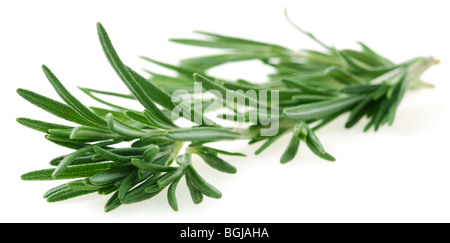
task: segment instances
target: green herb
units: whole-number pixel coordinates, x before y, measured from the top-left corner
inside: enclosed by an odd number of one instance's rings
[[[312,34],[301,29],[288,19],[295,28],[319,44],[325,50],[321,51],[305,49],[292,50],[279,45],[197,31],[204,39],[171,39],[177,43],[225,50],[224,54],[189,58],[181,61],[179,65],[168,64],[146,57],[142,58],[177,73],[174,77],[147,71],[151,77],[145,78],[124,64],[115,49],[104,27],[99,22],[97,28],[101,46],[109,63],[127,88],[127,92],[121,93],[85,88],[79,88],[86,94],[109,108],[87,107],[68,91],[48,67],[42,66],[45,75],[63,102],[57,101],[25,89],[17,89],[18,94],[34,105],[74,124],[69,125],[57,124],[29,118],[17,118],[20,124],[46,134],[47,139],[61,146],[73,149],[71,153],[53,159],[49,162],[54,168],[32,171],[22,175],[22,180],[43,180],[76,179],[46,191],[44,197],[51,203],[95,192],[102,195],[112,194],[105,204],[105,213],[125,204],[137,203],[151,198],[166,190],[168,203],[173,210],[177,211],[176,187],[183,178],[195,205],[202,202],[204,196],[217,199],[222,197],[222,193],[202,177],[195,168],[195,163],[202,161],[214,169],[229,174],[237,173],[236,167],[221,156],[245,156],[244,154],[222,150],[206,144],[220,141],[239,140],[248,140],[250,144],[260,144],[255,153],[259,154],[285,134],[291,137],[284,151],[280,151],[280,161],[283,165],[298,157],[299,145],[304,145],[320,158],[330,161],[335,161],[315,132],[341,115],[348,114],[346,128],[352,127],[364,118],[367,122],[364,130],[376,129],[393,123],[396,111],[406,91],[410,89],[429,86],[420,79],[421,74],[438,60],[428,57],[418,57],[396,64],[361,43],[361,50],[340,50],[325,44]],[[213,67],[242,60],[259,60],[275,70],[263,84],[244,80],[228,80],[208,75],[208,71]],[[137,100],[142,106],[142,111],[129,109],[97,97],[96,94]],[[235,126],[221,125],[221,121],[212,121],[209,117],[211,104],[223,105],[230,114],[219,114],[219,118],[237,122]],[[213,92],[215,99],[208,100],[194,96],[198,82],[202,85],[201,93]],[[176,91],[182,89],[187,93],[189,103],[174,99]],[[196,125],[179,127],[177,119],[186,119]],[[173,117],[173,111],[178,108],[188,117]],[[274,123],[278,129],[269,135],[264,134]],[[224,97],[231,93],[235,95],[231,100]],[[249,109],[241,110],[243,104]],[[191,155],[197,155],[198,161]]]

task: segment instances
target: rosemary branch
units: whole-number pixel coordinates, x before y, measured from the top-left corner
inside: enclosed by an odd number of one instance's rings
[[[177,212],[176,187],[183,177],[195,204],[202,202],[204,196],[221,199],[222,193],[207,181],[196,171],[191,155],[196,154],[208,165],[221,172],[233,174],[238,171],[232,164],[222,159],[220,155],[245,156],[244,154],[217,149],[206,144],[228,140],[248,140],[250,144],[261,144],[255,153],[261,153],[283,135],[290,135],[290,140],[280,157],[280,162],[284,164],[295,159],[300,143],[305,143],[310,150],[320,158],[335,162],[335,157],[328,153],[315,132],[341,115],[349,114],[345,128],[351,128],[365,116],[368,122],[364,130],[377,130],[384,125],[393,123],[397,108],[407,90],[427,85],[420,78],[423,72],[438,61],[431,57],[419,57],[397,64],[380,55],[361,42],[361,50],[339,50],[323,43],[312,34],[301,29],[288,18],[297,30],[310,37],[324,48],[323,52],[305,49],[294,51],[279,45],[197,31],[208,40],[186,39],[171,39],[177,43],[227,50],[222,54],[189,58],[181,61],[179,65],[168,64],[144,56],[143,59],[176,72],[173,77],[149,71],[150,77],[146,78],[124,64],[115,49],[104,27],[98,22],[97,27],[100,43],[108,61],[128,90],[129,94],[84,88],[80,88],[84,93],[109,108],[87,107],[69,92],[48,67],[42,66],[44,73],[64,103],[24,89],[16,90],[25,100],[50,113],[75,124],[71,126],[27,118],[17,118],[18,123],[46,134],[46,139],[61,146],[73,149],[72,153],[55,158],[50,161],[51,168],[28,172],[20,176],[24,180],[45,180],[76,179],[48,190],[43,196],[51,203],[95,192],[104,195],[112,194],[104,207],[108,212],[124,204],[136,203],[152,198],[167,188],[167,198],[171,208]],[[259,60],[275,70],[264,83],[256,83],[245,80],[228,80],[209,75],[208,70],[219,65],[243,60]],[[138,111],[114,104],[98,97],[97,94],[137,100],[143,107],[143,111]],[[189,127],[181,127],[177,122],[180,118],[196,124]],[[223,120],[231,121],[233,125],[221,125]],[[213,99],[207,98],[207,94],[213,94]],[[213,113],[217,119],[210,118]]]

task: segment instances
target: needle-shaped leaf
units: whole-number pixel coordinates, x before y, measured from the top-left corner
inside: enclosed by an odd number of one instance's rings
[[[67,188],[58,191],[50,195],[47,199],[48,202],[57,202],[73,198],[84,195],[92,193],[96,191],[97,191],[97,189],[91,190],[79,190]]]
[[[155,145],[149,145],[145,151],[144,150],[143,156],[144,160],[148,162],[153,162],[156,157],[160,151],[159,146]]]
[[[328,153],[322,153],[321,150],[319,150],[313,142],[312,143],[308,137],[305,141],[310,150],[316,155],[321,158],[330,161],[334,161],[336,160],[333,156]]]
[[[122,181],[119,187],[118,192],[118,198],[121,199],[122,199],[127,192],[139,181],[138,179],[137,170],[135,170],[127,175]]]
[[[233,91],[216,82],[208,78],[207,77],[197,73],[195,73],[193,77],[194,77],[195,81],[200,82],[202,83],[202,87],[203,87],[207,90],[213,90],[221,93],[222,97],[227,97],[228,93],[228,92]],[[249,105],[260,109],[261,110],[267,110],[269,107],[265,104],[261,102],[253,97],[251,97],[243,93],[237,92],[233,92],[237,99],[241,98],[244,99],[247,104],[247,101]],[[278,111],[277,107],[270,107],[272,112],[273,111]]]
[[[103,171],[92,176],[89,179],[90,182],[95,185],[104,185],[108,184],[113,183],[118,180],[125,177],[130,173],[131,169],[132,168],[124,168],[118,167],[120,168],[113,168]]]
[[[165,135],[170,139],[177,141],[206,141],[225,140],[236,139],[240,137],[240,134],[229,129],[218,127],[193,127],[189,128],[184,128],[174,129],[167,131]]]
[[[309,126],[305,125],[306,129],[308,130],[307,137],[307,138],[312,145],[317,148],[317,149],[320,153],[325,154],[326,152],[323,146],[319,140],[315,133]]]
[[[84,180],[75,180],[77,181],[72,181],[67,183],[67,187],[71,189],[80,190],[93,190],[101,188],[100,186],[91,185],[87,185],[87,184],[82,181]]]
[[[280,162],[283,164],[292,161],[297,153],[300,143],[300,138],[297,136],[293,135],[290,140],[288,145],[282,155],[280,159]]]
[[[156,127],[156,125],[148,120],[143,114],[143,113],[136,112],[134,111],[128,110],[123,113],[129,118],[144,125],[152,127]]]
[[[53,172],[52,175],[53,179],[55,179],[71,164],[73,160],[80,156],[84,155],[87,153],[92,151],[93,150],[93,146],[86,146],[68,155],[61,161]]]
[[[330,100],[316,102],[297,106],[284,109],[283,112],[285,116],[291,119],[298,120],[302,120],[306,121],[314,119],[319,119],[345,110],[352,106],[364,98],[364,96],[360,95],[358,96],[352,96],[332,99]]]
[[[213,154],[222,154],[234,156],[240,156],[245,157],[246,155],[242,153],[235,152],[231,152],[222,150],[215,148],[204,146],[202,145],[198,147],[202,149],[202,150],[206,150],[208,153]]]
[[[72,128],[70,135],[70,139],[77,140],[78,140],[99,141],[104,140],[121,138],[121,136],[102,129],[99,129],[91,127],[84,126],[80,126],[73,129]]]
[[[17,118],[16,121],[22,125],[33,129],[39,131],[46,133],[48,133],[50,129],[72,129],[73,127],[62,125],[53,123],[43,122],[45,121],[36,120],[28,118]]]
[[[64,171],[59,174],[57,179],[69,179],[86,177],[91,176],[109,168],[114,162],[97,162],[99,163],[94,163],[68,166]],[[53,180],[55,179],[52,175],[56,168],[51,168],[49,169],[45,169],[33,171],[26,173],[21,176],[21,179],[26,180]]]
[[[67,105],[36,93],[28,90],[22,89],[17,89],[17,93],[21,96],[26,100],[44,110],[54,115],[69,121],[77,123],[83,125],[98,127],[98,125],[88,120],[77,113],[74,109]]]
[[[308,94],[300,94],[292,96],[292,99],[302,102],[306,103],[313,102],[321,101],[334,98],[335,96],[326,95]]]
[[[105,159],[111,161],[124,163],[129,162],[131,161],[131,157],[119,155],[97,146],[94,146],[93,151]]]
[[[364,84],[367,82],[365,81],[359,77],[349,72],[342,68],[337,68],[339,67],[332,66],[332,67],[326,70],[325,73],[340,82],[346,84]]]
[[[170,206],[174,211],[178,211],[178,205],[176,197],[176,188],[181,178],[180,176],[179,178],[174,181],[169,187],[167,192],[167,196],[168,202]]]
[[[107,202],[104,207],[104,211],[107,212],[109,212],[117,208],[122,204],[120,198],[118,196],[118,192],[117,192],[113,194]]]
[[[203,200],[203,195],[200,190],[199,190],[195,187],[191,177],[188,172],[187,174],[186,172],[185,177],[186,184],[190,193],[190,195],[194,204],[198,204],[202,202]]]
[[[144,115],[148,120],[149,122],[153,123],[156,127],[164,129],[169,129],[177,127],[173,122],[169,120],[169,122],[163,120],[158,117],[152,112],[148,110],[144,110]]]
[[[105,127],[106,125],[105,120],[94,113],[85,106],[68,91],[51,71],[44,65],[41,66],[47,78],[50,82],[60,97],[81,116],[100,126]]]
[[[192,70],[188,70],[188,69],[173,65],[159,61],[156,60],[148,57],[142,56],[139,57],[145,60],[158,65],[174,71],[178,72],[178,73],[190,78],[191,78],[194,72]]]
[[[135,158],[134,157],[131,161],[132,164],[138,168],[146,171],[157,172],[172,172],[176,170],[178,169],[176,167],[166,166],[154,164],[150,162],[143,160]]]
[[[120,94],[112,92],[103,91],[90,89],[88,88],[78,87],[78,88],[90,97],[95,100],[101,103],[116,109],[121,110],[128,110],[127,108],[120,106],[114,104],[104,100],[105,99],[102,99],[93,94],[94,93],[102,94],[107,95],[124,98],[131,99],[135,99],[134,96],[130,95]]]
[[[184,170],[182,167],[180,167],[170,172],[165,173],[157,180],[157,184],[160,188],[164,188],[171,184],[173,182],[177,180],[182,177],[185,171]]]
[[[213,168],[222,172],[233,174],[237,172],[237,170],[234,166],[220,158],[215,155],[211,154],[207,152],[197,151],[197,154],[202,158],[204,162]]]
[[[116,118],[110,113],[111,114],[108,114],[106,118],[109,129],[114,132],[118,134],[126,137],[137,138],[143,137],[147,134],[146,133],[140,129],[137,128],[129,125],[123,122]]]
[[[144,89],[140,84],[130,72],[127,66],[124,65],[113,46],[107,33],[101,23],[97,23],[97,28],[100,41],[104,52],[109,62],[112,66],[118,75],[130,91],[143,106],[147,109],[153,112],[157,116],[161,119],[167,122],[171,122],[160,110],[153,101],[147,93],[145,93]]]
[[[220,191],[211,185],[203,179],[191,165],[187,166],[187,172],[194,187],[200,191],[204,195],[209,197],[218,199],[222,197],[222,195]]]
[[[150,193],[146,193],[145,189],[155,184],[158,177],[158,174],[153,174],[143,182],[125,194],[121,202],[125,204],[137,203],[142,201],[147,200],[157,195],[162,190],[157,190],[157,191]]]

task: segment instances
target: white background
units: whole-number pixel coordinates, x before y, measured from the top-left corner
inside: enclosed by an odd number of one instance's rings
[[[0,221],[5,222],[450,222],[450,161],[449,157],[450,95],[449,3],[445,1],[223,1],[18,1],[0,1],[0,58],[1,102]],[[21,126],[15,121],[15,117],[26,117],[54,122],[61,121],[20,98],[14,90],[24,88],[58,99],[39,66],[45,63],[78,98],[89,105],[99,105],[79,91],[76,86],[105,89],[124,92],[125,87],[108,64],[99,44],[95,24],[99,21],[103,23],[124,62],[135,69],[155,67],[137,57],[143,55],[174,64],[183,57],[215,53],[215,51],[170,43],[167,39],[175,37],[194,37],[193,30],[201,30],[275,43],[292,48],[321,48],[289,25],[282,14],[286,6],[293,20],[325,42],[340,48],[357,48],[356,41],[363,41],[374,49],[395,61],[402,61],[415,56],[432,55],[442,60],[441,64],[430,69],[424,76],[425,80],[435,85],[434,89],[414,91],[406,95],[392,127],[384,127],[378,132],[362,133],[363,123],[349,130],[344,129],[345,117],[320,130],[318,135],[328,151],[338,159],[333,163],[317,159],[303,145],[295,160],[285,166],[277,162],[289,138],[285,137],[257,157],[251,154],[258,146],[247,146],[244,142],[220,144],[222,148],[248,153],[248,157],[225,158],[239,169],[236,175],[222,174],[206,167],[197,159],[196,165],[205,178],[223,192],[223,198],[219,200],[207,198],[199,205],[193,205],[184,182],[177,189],[180,212],[173,212],[168,205],[164,193],[150,200],[132,205],[125,205],[109,213],[102,212],[108,196],[90,195],[58,203],[47,203],[42,197],[44,191],[62,182],[33,182],[20,180],[20,175],[31,170],[47,168],[49,160],[68,151],[45,140],[43,134]],[[228,78],[246,77],[256,80],[263,79],[268,70],[257,63],[226,67],[213,72]]]

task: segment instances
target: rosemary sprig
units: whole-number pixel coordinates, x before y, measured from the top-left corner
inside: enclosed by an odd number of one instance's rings
[[[128,90],[129,94],[81,88],[84,93],[110,108],[87,107],[71,94],[48,67],[42,66],[44,73],[64,103],[24,89],[16,90],[24,99],[52,114],[76,124],[72,126],[52,123],[28,118],[17,118],[20,124],[46,134],[47,139],[61,146],[73,149],[72,153],[55,158],[50,161],[51,168],[28,172],[20,176],[24,180],[47,180],[76,179],[48,190],[43,196],[51,203],[95,192],[102,195],[112,194],[105,206],[106,213],[122,205],[139,202],[152,198],[167,188],[167,198],[171,208],[177,212],[176,188],[183,177],[194,203],[201,203],[204,197],[221,198],[222,194],[196,171],[192,154],[196,155],[209,166],[224,173],[234,174],[238,171],[235,166],[222,159],[219,155],[246,156],[242,154],[221,150],[205,145],[217,141],[242,139],[249,140],[249,144],[261,143],[255,154],[261,153],[281,136],[290,133],[291,138],[284,151],[280,155],[280,162],[284,164],[294,160],[301,143],[305,143],[312,152],[322,159],[336,161],[327,151],[314,132],[345,113],[349,114],[346,128],[352,127],[364,117],[368,120],[365,130],[372,128],[377,131],[381,126],[393,123],[396,111],[406,91],[421,86],[420,75],[436,61],[430,57],[419,57],[397,64],[378,54],[361,42],[361,50],[337,49],[324,44],[313,35],[293,26],[320,44],[324,48],[323,52],[305,49],[296,51],[278,45],[198,31],[207,40],[187,39],[171,39],[178,43],[226,50],[224,54],[189,58],[181,61],[179,65],[168,64],[143,56],[147,61],[175,71],[177,75],[169,76],[149,71],[150,77],[145,78],[124,64],[115,49],[104,27],[98,22],[97,27],[100,43],[107,59]],[[241,60],[259,60],[275,69],[265,83],[255,83],[244,80],[231,81],[209,75],[207,70],[220,65]],[[222,125],[207,117],[210,105],[217,102],[233,114],[219,114],[220,118],[240,122],[231,127]],[[99,98],[95,94],[100,94],[137,100],[144,107],[142,111],[132,110]],[[171,115],[177,108],[184,112],[190,121],[197,124],[190,127],[180,127]],[[194,96],[198,82],[202,85],[201,94],[213,92],[217,99],[208,101]],[[174,100],[175,93],[181,88],[189,95],[190,104]],[[273,125],[277,125],[276,133],[269,135],[263,133]],[[242,104],[236,100],[243,101],[250,109],[243,111],[239,109]],[[235,94],[236,101],[223,98],[230,93]],[[247,122],[245,127],[240,126],[242,121]]]

